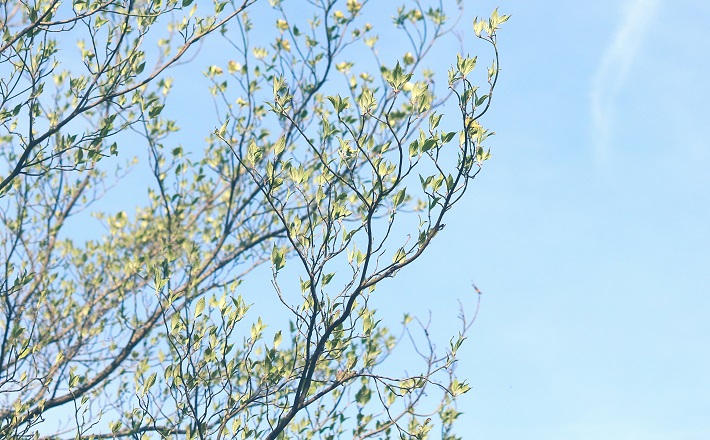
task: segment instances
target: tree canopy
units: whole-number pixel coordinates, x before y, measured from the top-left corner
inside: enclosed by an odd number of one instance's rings
[[[368,22],[368,0],[259,1],[125,0],[10,0],[0,5],[0,235],[0,434],[1,438],[264,439],[299,438],[428,438],[434,428],[446,439],[455,439],[456,397],[470,388],[453,374],[457,353],[471,324],[461,309],[461,331],[442,352],[436,349],[424,324],[408,315],[397,332],[368,303],[378,284],[397,275],[426,251],[491,154],[484,141],[492,134],[479,121],[489,108],[499,72],[496,31],[509,17],[497,13],[473,23],[474,35],[489,46],[491,62],[478,74],[476,57],[453,53],[447,77],[438,66],[427,67],[427,54],[455,36],[463,2],[410,1],[392,10],[394,29],[379,29]],[[187,87],[170,76],[185,64],[208,80],[215,111],[210,126],[193,126],[169,103],[173,87]],[[272,268],[258,295],[272,296],[281,309],[272,316],[256,316],[239,284],[261,265]],[[135,178],[147,182],[133,209],[110,209],[123,182]],[[382,368],[406,344],[411,344],[420,359],[416,374]],[[198,65],[210,43],[221,47],[217,64]],[[181,143],[181,132],[203,132],[204,147]],[[89,213],[104,230],[96,237],[76,233],[87,225]],[[402,53],[391,57],[383,39],[401,41]]]

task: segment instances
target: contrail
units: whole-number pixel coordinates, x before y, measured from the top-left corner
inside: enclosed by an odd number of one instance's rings
[[[594,148],[598,160],[606,161],[612,143],[611,139],[613,132],[615,103],[618,93],[626,82],[629,71],[654,18],[659,8],[660,0],[628,0],[622,10],[622,19],[617,28],[614,36],[601,59],[592,81],[590,98]]]

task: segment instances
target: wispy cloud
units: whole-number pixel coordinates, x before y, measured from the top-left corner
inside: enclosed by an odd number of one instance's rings
[[[613,132],[614,120],[615,102],[619,92],[627,81],[629,71],[654,18],[658,10],[660,0],[627,0],[621,11],[621,20],[610,43],[601,59],[591,86],[591,111],[595,151],[597,158],[603,160],[608,156]]]

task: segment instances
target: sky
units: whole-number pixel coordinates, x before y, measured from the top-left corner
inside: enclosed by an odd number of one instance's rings
[[[460,400],[460,431],[465,439],[710,439],[710,268],[710,176],[708,164],[710,157],[707,73],[710,69],[710,3],[698,1],[629,0],[588,2],[584,1],[466,1],[466,15],[486,15],[496,6],[512,17],[499,34],[502,73],[493,108],[483,123],[498,133],[489,143],[494,152],[461,208],[452,214],[436,247],[388,289],[404,293],[422,314],[429,310],[445,333],[447,316],[455,311],[457,299],[470,295],[472,280],[483,291],[481,310],[462,352],[458,373],[469,381],[473,389]]]
[[[425,319],[431,311],[432,333],[442,348],[455,332],[459,298],[471,313],[475,304],[472,281],[483,291],[480,313],[463,348],[457,373],[473,387],[458,403],[463,413],[456,430],[466,439],[500,440],[517,439],[710,439],[710,279],[710,200],[709,89],[705,84],[710,65],[710,4],[698,1],[636,0],[584,2],[560,1],[467,1],[461,29],[465,34],[465,50],[489,60],[490,53],[474,41],[470,23],[475,15],[486,16],[498,5],[502,14],[513,14],[498,35],[502,71],[492,109],[482,122],[498,134],[488,142],[494,153],[464,201],[451,214],[437,242],[422,259],[379,288],[372,302],[385,316],[398,317],[405,310]],[[433,51],[429,65],[450,66],[458,46]],[[387,1],[372,2],[363,13],[388,18],[394,6]],[[189,114],[191,122],[202,125],[211,113]],[[264,285],[256,272],[252,286]],[[191,95],[187,109],[198,108]]]
[[[486,16],[497,6],[512,17],[498,34],[502,70],[493,105],[483,124],[497,133],[488,143],[494,154],[458,209],[452,212],[433,247],[411,267],[378,288],[374,304],[384,313],[399,315],[405,310],[424,318],[431,311],[432,332],[443,346],[454,332],[459,298],[470,311],[475,305],[472,281],[483,291],[480,312],[462,349],[457,372],[473,389],[458,401],[462,414],[457,429],[464,439],[502,440],[573,439],[710,439],[710,230],[710,143],[707,74],[710,70],[710,3],[701,1],[636,0],[562,1],[467,1],[463,29],[468,40],[474,38],[470,23],[475,15]],[[433,52],[432,65],[451,65],[458,47]],[[391,14],[392,3],[375,0],[364,14]],[[191,102],[181,117],[200,124],[204,117]],[[483,46],[471,45],[472,55]]]

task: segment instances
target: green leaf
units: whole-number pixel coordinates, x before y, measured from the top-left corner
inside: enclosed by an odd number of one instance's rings
[[[500,15],[498,12],[498,8],[496,8],[491,15],[490,21],[489,19],[490,27],[494,30],[496,30],[501,26],[499,25],[507,21],[510,17],[510,15]]]
[[[281,136],[274,145],[274,154],[277,156],[281,154],[285,149],[286,145],[286,140],[285,136]]]
[[[421,147],[421,152],[426,152],[430,150],[435,147],[436,147],[438,141],[434,138],[429,138],[428,140],[427,138]]]
[[[143,395],[145,395],[155,383],[157,377],[157,373],[152,373],[149,377],[146,382],[143,389]]]
[[[497,24],[499,20],[498,8],[496,7],[492,13],[491,16],[491,21]]]
[[[489,80],[493,78],[493,77],[497,72],[498,71],[497,66],[495,60],[492,63],[491,67],[488,68],[488,76]]]
[[[322,287],[323,286],[327,285],[332,279],[334,277],[334,273],[330,273],[328,274],[324,274],[321,283]]]
[[[117,421],[115,422],[111,422],[109,423],[109,427],[112,433],[115,434],[119,432],[122,426],[122,422],[121,421]]]
[[[364,87],[358,100],[358,104],[360,108],[361,114],[370,114],[375,107],[377,103],[372,90],[368,87]]]
[[[417,156],[419,153],[419,144],[417,140],[414,141],[409,144],[409,156],[412,157]]]
[[[19,360],[23,359],[32,351],[30,346],[25,346],[19,354],[17,358]]]
[[[396,193],[393,199],[393,203],[395,207],[397,207],[401,204],[402,204],[405,199],[406,193],[406,188],[403,188],[403,189]]]
[[[201,316],[205,308],[205,296],[201,297],[200,298],[197,302],[194,315],[194,318],[197,318]]]
[[[284,87],[285,85],[285,79],[281,76],[274,76],[273,83],[273,90],[274,98],[278,98],[280,93]]]
[[[164,107],[164,105],[154,105],[149,112],[149,116],[150,118],[154,118],[158,116],[162,111]]]
[[[399,62],[397,62],[394,69],[390,72],[385,72],[385,79],[389,84],[395,91],[399,91],[403,89],[404,85],[412,78],[412,74],[405,74]]]
[[[442,144],[445,144],[451,141],[456,134],[456,133],[454,130],[453,132],[449,132],[441,135],[441,140]]]
[[[477,57],[471,58],[468,55],[466,58],[462,58],[458,53],[457,55],[457,68],[463,77],[465,77],[474,70],[476,65]]]
[[[491,157],[491,153],[489,148],[486,152],[480,145],[477,149],[476,154],[476,162],[481,163],[487,160]]]
[[[248,150],[247,159],[249,163],[253,166],[259,163],[262,157],[262,153],[253,138],[249,143]]]
[[[462,383],[457,380],[458,379],[454,379],[451,384],[450,389],[450,390],[454,397],[464,394],[470,390],[470,386],[464,382]]]
[[[429,117],[429,127],[430,131],[434,131],[438,126],[443,115],[437,115],[434,111]]]
[[[450,191],[453,189],[454,183],[454,179],[452,175],[450,173],[445,180],[447,191],[451,192]]]
[[[371,397],[371,393],[372,394],[370,389],[367,385],[363,385],[360,389],[356,394],[355,398],[357,403],[362,406],[366,404],[370,401]]]
[[[76,375],[74,375],[76,374],[72,371],[69,372],[70,377],[69,380],[69,385],[68,383],[69,388],[74,388],[78,382],[80,377]]]
[[[85,9],[86,9],[86,0],[74,0],[73,4],[74,10],[78,13],[79,13]]]
[[[285,263],[285,254],[284,250],[279,248],[274,245],[271,256],[271,260],[275,271],[277,272],[284,267]]]
[[[477,37],[481,37],[483,31],[486,26],[486,22],[476,17],[473,22],[473,24],[474,32]]]
[[[349,108],[349,98],[347,97],[343,98],[339,95],[335,96],[328,96],[327,98],[331,103],[335,109],[336,113],[340,114],[343,111]]]
[[[216,134],[221,138],[223,138],[226,132],[227,127],[230,121],[228,118],[220,128],[216,130]]]
[[[392,261],[396,264],[399,263],[405,259],[406,255],[404,248],[400,248],[396,253],[394,256]]]
[[[262,331],[264,327],[263,323],[260,317],[257,322],[252,325],[250,335],[251,333],[251,338],[252,342],[256,341],[261,338]]]
[[[171,319],[171,325],[170,329],[172,334],[174,334],[180,329],[181,325],[181,321],[180,316],[178,313],[174,313]]]

